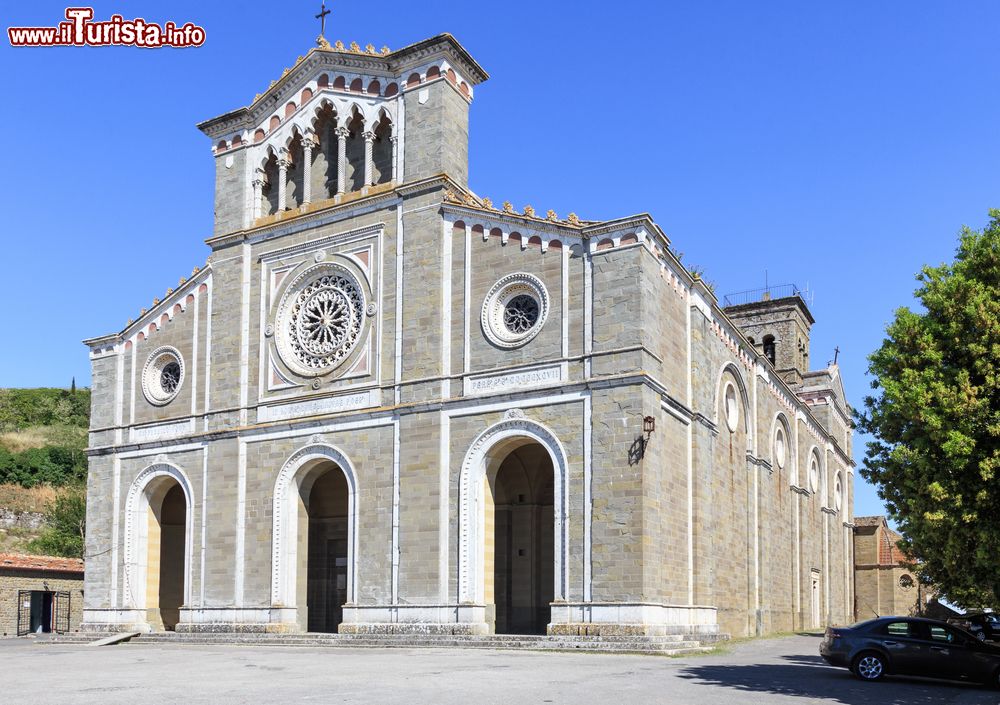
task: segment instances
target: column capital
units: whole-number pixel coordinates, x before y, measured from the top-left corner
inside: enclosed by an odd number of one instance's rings
[[[376,139],[376,135],[370,131],[365,131],[362,135],[363,139],[368,143],[372,142]]]
[[[309,150],[315,149],[318,145],[318,141],[314,134],[308,133],[310,134],[303,135],[301,139],[301,143],[304,150],[308,149]]]
[[[350,135],[350,131],[346,127],[340,126],[335,128],[334,132],[338,138],[347,139]]]

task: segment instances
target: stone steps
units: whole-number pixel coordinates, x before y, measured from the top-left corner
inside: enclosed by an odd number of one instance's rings
[[[482,635],[476,636],[401,634],[338,634],[194,633],[161,632],[144,634],[132,638],[128,643],[136,645],[151,644],[224,645],[354,648],[472,648],[502,650],[561,651],[665,655],[674,655],[703,652],[712,649],[705,643],[725,639],[724,635],[685,635],[677,634],[645,637],[621,636]],[[48,641],[52,643],[89,643],[97,635],[79,634],[59,635]]]

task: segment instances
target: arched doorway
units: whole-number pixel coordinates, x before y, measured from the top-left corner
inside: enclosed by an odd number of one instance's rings
[[[147,594],[146,599],[148,620],[151,625],[170,631],[174,631],[179,621],[179,613],[184,601],[186,502],[183,490],[176,481],[165,481],[162,488],[150,498],[148,540]]]
[[[536,442],[528,442],[510,449],[502,460],[487,471],[484,490],[485,506],[484,556],[485,602],[493,605],[494,632],[498,633],[519,634],[545,634],[550,618],[550,605],[554,598],[554,477],[551,457],[543,446]]]
[[[321,463],[311,473],[315,477],[299,486],[307,523],[305,547],[306,565],[299,575],[299,583],[305,582],[306,625],[309,632],[337,632],[343,616],[343,606],[347,600],[348,534],[348,486],[343,472],[334,463]]]
[[[304,447],[290,457],[280,471],[274,488],[272,563],[272,612],[276,612],[277,620],[303,631],[337,632],[343,619],[344,605],[355,602],[355,564],[357,534],[356,477],[353,468],[345,456],[335,447],[319,443]]]
[[[145,621],[152,630],[175,630],[180,620],[181,610],[188,601],[190,588],[189,575],[191,548],[191,514],[190,491],[183,473],[173,466],[163,464],[148,467],[138,476],[131,489],[127,501],[127,517],[125,541],[125,572],[126,606],[138,610],[137,618]]]

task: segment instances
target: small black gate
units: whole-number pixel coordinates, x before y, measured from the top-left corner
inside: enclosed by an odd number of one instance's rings
[[[18,590],[18,603],[17,636],[23,636],[27,634],[31,631],[31,608],[32,602],[31,597],[32,591],[26,590]]]
[[[70,592],[66,591],[64,592],[56,592],[53,596],[53,619],[52,630],[57,633],[62,634],[70,631],[70,613],[71,601]]]
[[[44,591],[18,590],[17,636],[22,636],[38,631],[45,633],[53,632],[58,633],[65,633],[70,631],[71,596],[69,591],[58,592]]]

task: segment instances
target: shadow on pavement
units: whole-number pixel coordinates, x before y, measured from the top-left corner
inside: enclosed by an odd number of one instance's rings
[[[712,686],[732,688],[737,691],[822,699],[845,705],[927,705],[953,702],[960,697],[962,703],[996,705],[998,701],[997,693],[985,687],[896,678],[891,677],[874,683],[861,682],[845,669],[829,667],[819,656],[784,656],[787,664],[719,665],[698,665],[685,668],[678,672],[679,677]]]

